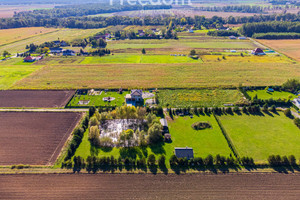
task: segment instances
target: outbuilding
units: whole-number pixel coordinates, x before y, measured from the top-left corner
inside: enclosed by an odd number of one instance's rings
[[[194,158],[193,148],[187,147],[181,148],[183,147],[175,147],[175,156],[178,158],[187,158],[188,160],[192,158]]]

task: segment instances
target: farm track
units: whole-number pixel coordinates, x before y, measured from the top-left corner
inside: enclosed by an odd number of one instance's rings
[[[288,200],[299,199],[300,193],[300,174],[237,174],[215,175],[190,174],[184,175],[164,175],[160,174],[156,175],[132,174],[98,174],[94,175],[90,174],[46,174],[42,175],[0,175],[0,197],[4,199],[102,199],[237,199],[241,200],[246,199],[283,199]]]

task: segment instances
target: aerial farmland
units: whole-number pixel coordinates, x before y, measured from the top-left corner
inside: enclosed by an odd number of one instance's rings
[[[283,4],[258,0],[247,2],[236,0],[230,3],[197,2],[193,5],[149,5],[145,7],[138,5],[122,5],[110,6],[104,3],[73,1],[59,2],[53,1],[36,5],[26,1],[23,8],[13,0],[14,7],[0,1],[0,41],[0,196],[16,198],[23,193],[27,199],[47,199],[55,196],[67,200],[71,195],[75,199],[94,198],[99,195],[103,198],[154,199],[153,191],[157,191],[157,199],[190,199],[207,198],[218,199],[225,194],[225,199],[262,199],[273,199],[285,193],[288,200],[299,196],[298,181],[300,161],[300,78],[299,48],[300,32],[299,6],[294,2]],[[34,181],[34,175],[42,182]],[[132,187],[127,184],[128,180],[132,181]],[[116,193],[115,186],[120,193]]]

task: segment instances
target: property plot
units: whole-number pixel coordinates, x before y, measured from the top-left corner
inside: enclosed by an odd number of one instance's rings
[[[261,43],[275,50],[285,54],[286,55],[298,61],[300,61],[300,50],[299,46],[300,44],[300,40],[257,40]]]
[[[237,87],[240,83],[244,86],[280,85],[288,79],[300,77],[300,68],[298,64],[275,63],[208,63],[185,63],[183,64],[112,64],[90,65],[50,65],[27,77],[13,85],[12,89],[67,89],[90,88],[153,88],[197,88],[215,86],[221,87],[224,86]]]
[[[57,158],[64,144],[72,131],[81,118],[82,114],[73,112],[19,112],[0,112],[0,165],[26,164],[35,165],[46,165],[53,164]]]
[[[210,90],[181,90],[160,90],[158,94],[159,103],[164,107],[168,107],[169,106],[174,108],[187,107],[187,106],[191,107],[195,107],[195,106],[199,107],[203,106],[210,107],[220,106],[224,106],[224,104],[232,104],[236,103],[243,98],[242,94],[236,90],[224,90],[220,89]]]
[[[227,55],[222,53],[222,55],[220,52],[220,55],[205,55],[201,56],[201,58],[203,61],[204,62],[218,62],[220,63],[227,62],[234,63],[232,62],[239,63],[246,63],[244,62],[251,63],[293,63],[293,61],[285,56],[279,55],[280,54],[275,55],[271,55],[259,56],[249,55],[248,52],[240,52],[244,54],[243,55],[242,57],[241,54],[237,55]]]
[[[169,125],[169,131],[171,135],[172,139],[172,143],[167,143],[163,146],[166,152],[166,156],[167,160],[174,154],[174,147],[192,147],[194,151],[194,157],[205,157],[210,154],[214,156],[218,154],[228,157],[232,153],[228,145],[226,140],[221,131],[215,119],[212,115],[210,116],[205,115],[205,116],[199,115],[201,116],[194,116],[191,119],[190,116],[180,117],[176,117],[174,121],[168,121]],[[197,122],[208,122],[212,127],[202,130],[193,130],[192,125]]]
[[[41,66],[34,66],[32,65],[24,67],[25,66],[19,65],[1,65],[0,70],[0,89],[7,89],[11,86],[16,82],[27,76],[33,72],[41,68]]]
[[[285,156],[293,155],[299,158],[300,154],[300,150],[299,146],[300,142],[300,131],[298,127],[296,127],[291,119],[285,116],[282,112],[275,113],[264,113],[260,115],[248,115],[244,114],[231,116],[232,115],[224,115],[219,117],[221,122],[232,141],[238,152],[241,156],[249,156],[253,158],[256,162],[267,162],[268,157],[271,155],[278,155]]]
[[[74,94],[75,92],[74,90],[62,91],[48,91],[42,90],[38,91],[20,90],[3,90],[1,91],[0,92],[0,107],[21,108],[27,107],[30,108],[45,108],[64,107],[68,102]]]
[[[258,99],[271,99],[271,98],[275,100],[281,99],[284,100],[284,99],[286,100],[291,99],[289,100],[296,98],[297,96],[289,92],[283,91],[279,91],[269,92],[265,90],[250,90],[246,92],[248,93],[248,95],[252,98],[256,96],[257,96]]]
[[[67,106],[68,107],[77,107],[100,106],[122,106],[125,102],[125,98],[126,94],[128,94],[131,92],[124,92],[121,94],[120,94],[116,92],[110,92],[100,91],[100,94],[96,95],[75,95],[72,99]]]
[[[174,56],[176,55],[169,56],[171,55],[137,55],[119,54],[117,55],[108,56],[100,57],[88,57],[83,60],[80,64],[91,64],[112,63],[120,63],[118,64],[127,63],[133,63],[156,64],[163,63],[161,64],[176,63],[197,63],[202,62],[200,58],[200,60],[193,59],[187,56],[187,55],[183,56],[179,55]]]

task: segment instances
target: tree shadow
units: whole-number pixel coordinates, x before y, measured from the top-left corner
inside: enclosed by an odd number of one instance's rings
[[[156,144],[152,145],[149,146],[153,153],[156,154],[164,154],[166,153],[164,147],[164,142],[162,141]]]
[[[100,147],[100,149],[104,152],[111,152],[113,148],[114,147]]]
[[[151,173],[156,175],[158,170],[158,166],[156,165],[150,165],[149,168],[149,170]]]
[[[124,159],[125,158],[129,158],[136,159],[138,155],[140,158],[143,157],[142,153],[138,148],[134,147],[132,147],[124,148],[126,147],[120,149],[120,157]]]
[[[90,152],[91,156],[98,156],[99,152],[99,148],[91,144],[90,148]]]

